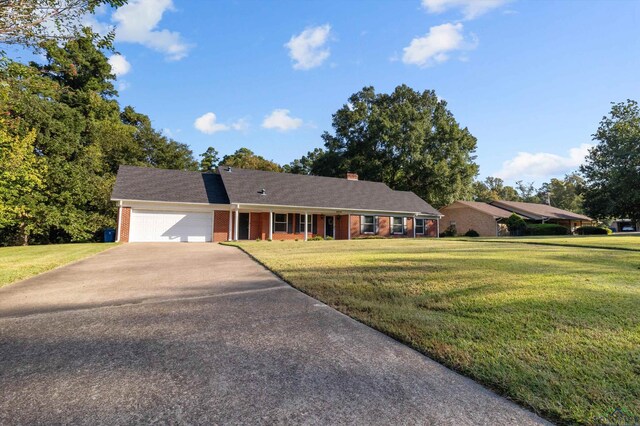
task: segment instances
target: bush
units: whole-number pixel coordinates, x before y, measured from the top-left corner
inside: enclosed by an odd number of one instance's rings
[[[525,221],[518,214],[513,213],[509,217],[506,222],[507,227],[511,236],[520,236],[524,235],[526,228],[527,230],[527,225]]]
[[[444,237],[455,237],[457,236],[457,232],[456,225],[449,225],[444,232]]]
[[[389,238],[384,236],[378,235],[366,235],[364,236],[359,236],[352,239],[384,239]]]
[[[330,241],[328,240],[333,240],[335,239],[331,236],[327,236],[326,238],[325,236],[325,240]]]
[[[526,227],[526,231],[527,235],[537,236],[550,235],[570,235],[570,230],[563,226],[555,224],[546,223],[544,224],[531,224]]]
[[[466,237],[478,237],[480,236],[478,232],[472,229],[470,229],[463,235]]]
[[[308,239],[310,241],[322,241],[325,239],[321,236],[318,236],[318,235]]]
[[[611,229],[594,226],[581,226],[583,227],[579,227],[575,230],[575,234],[580,235],[607,235],[612,233]]]

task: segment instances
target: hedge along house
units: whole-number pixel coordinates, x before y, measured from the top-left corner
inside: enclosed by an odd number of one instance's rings
[[[564,210],[544,204],[506,201],[494,201],[490,203],[463,201],[457,201],[441,209],[443,227],[455,226],[458,233],[463,234],[472,228],[482,236],[506,236],[508,232],[504,223],[511,214],[516,213],[529,223],[551,223],[564,226],[572,231],[581,226],[593,224],[593,220],[587,216]]]
[[[412,192],[392,190],[383,183],[360,181],[356,174],[349,173],[346,179],[291,174],[232,168],[220,166],[217,173],[205,173],[126,166],[120,166],[111,199],[118,203],[118,242],[199,242],[266,239],[280,240],[299,239],[305,240],[318,236],[345,240],[366,236],[410,238],[438,236],[440,213]]]

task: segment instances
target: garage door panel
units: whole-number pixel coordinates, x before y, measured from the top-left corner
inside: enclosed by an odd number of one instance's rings
[[[135,242],[207,242],[211,241],[212,233],[212,213],[206,213],[161,211],[137,210],[133,209],[131,217],[130,230],[130,241]]]

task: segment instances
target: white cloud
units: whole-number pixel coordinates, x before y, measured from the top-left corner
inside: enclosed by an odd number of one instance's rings
[[[562,175],[574,170],[583,163],[589,150],[593,145],[587,144],[583,144],[578,147],[571,148],[565,157],[555,154],[541,152],[537,153],[520,152],[512,159],[503,162],[502,169],[494,175],[503,179],[544,178],[552,176]]]
[[[230,124],[226,124],[217,122],[217,117],[215,113],[211,112],[207,112],[195,120],[194,125],[195,128],[205,134],[213,134],[219,132],[232,130],[241,131],[247,131],[249,127],[248,119],[242,118]]]
[[[272,113],[265,117],[261,126],[268,129],[275,129],[281,131],[286,131],[293,130],[299,128],[303,124],[303,120],[299,118],[295,118],[290,116],[290,111],[286,109],[275,109]]]
[[[126,90],[131,86],[129,82],[125,80],[119,80],[117,86],[117,90],[118,92],[122,92]]]
[[[115,54],[109,57],[108,62],[111,67],[113,73],[118,77],[126,75],[131,69],[131,64],[127,61],[125,56],[119,54]]]
[[[484,14],[509,2],[511,0],[422,0],[422,6],[430,13],[441,13],[451,9],[459,9],[462,11],[464,19],[469,20],[476,18]]]
[[[138,43],[155,50],[164,53],[169,60],[180,60],[186,56],[190,47],[182,40],[182,36],[177,32],[157,28],[165,12],[174,10],[172,0],[133,0],[115,11],[111,17],[116,26],[116,41],[123,42]]]
[[[238,120],[231,124],[231,128],[234,130],[244,132],[248,130],[249,128],[249,123],[247,119],[246,118],[242,118]]]
[[[450,23],[440,25],[431,27],[425,36],[414,38],[409,45],[403,49],[402,61],[406,64],[417,65],[421,67],[426,67],[445,62],[450,58],[451,52],[469,50],[474,49],[478,43],[477,39],[473,35],[470,41],[465,40],[463,32],[463,23],[458,23],[454,24]]]
[[[212,112],[207,112],[201,116],[196,119],[194,123],[195,128],[203,133],[208,134],[213,134],[222,131],[226,131],[230,129],[230,127],[226,125],[221,123],[217,123],[217,119],[216,115]]]
[[[330,55],[330,49],[325,47],[330,35],[331,27],[328,23],[321,26],[307,28],[303,32],[296,36],[292,36],[288,43],[284,46],[289,49],[289,55],[294,62],[293,69],[306,70],[320,66]]]

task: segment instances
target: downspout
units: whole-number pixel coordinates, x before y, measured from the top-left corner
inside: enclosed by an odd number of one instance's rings
[[[117,235],[116,242],[120,242],[121,225],[122,213],[122,200],[119,201],[118,214],[117,231]]]

